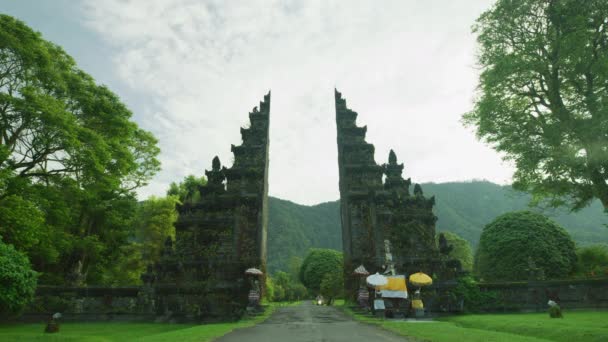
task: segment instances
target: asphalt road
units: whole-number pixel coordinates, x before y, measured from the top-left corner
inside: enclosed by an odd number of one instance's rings
[[[408,339],[374,326],[356,322],[336,308],[332,307],[312,305],[309,300],[300,305],[278,308],[266,321],[253,327],[237,330],[218,339],[219,342],[245,342],[249,341],[256,342],[334,342],[346,341],[351,342],[400,341],[408,341]]]

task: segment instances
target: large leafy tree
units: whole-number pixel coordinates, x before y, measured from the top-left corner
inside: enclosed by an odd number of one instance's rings
[[[95,83],[91,77],[77,67],[73,59],[59,47],[47,41],[20,21],[5,15],[0,15],[0,201],[12,209],[0,211],[0,233],[19,250],[28,252],[35,269],[43,272],[42,281],[62,282],[66,275],[76,270],[94,281],[100,281],[103,270],[112,264],[129,235],[127,230],[136,207],[136,199],[132,191],[144,185],[159,169],[157,140],[149,133],[139,128],[131,119],[132,114],[119,98],[108,89]],[[22,212],[30,212],[34,215],[26,219],[17,215]],[[43,225],[38,218],[41,214],[44,220]]]
[[[480,75],[479,94],[474,110],[464,116],[465,123],[476,127],[478,136],[493,146],[515,164],[514,187],[533,193],[535,203],[545,199],[553,206],[568,204],[574,210],[582,208],[595,198],[602,202],[604,209],[608,209],[608,2],[604,0],[498,0],[494,6],[479,17],[472,30],[478,34]]]
[[[0,21],[0,143],[2,149],[0,163],[3,169],[11,171],[13,176],[29,178],[35,181],[50,181],[55,176],[67,176],[77,181],[80,186],[117,191],[129,191],[143,185],[158,169],[156,140],[151,134],[138,128],[130,119],[132,114],[120,101],[118,97],[105,87],[97,85],[91,77],[77,68],[74,60],[59,47],[47,41],[20,21],[2,14]]]

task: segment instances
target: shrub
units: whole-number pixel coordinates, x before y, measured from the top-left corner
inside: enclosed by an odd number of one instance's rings
[[[449,252],[448,256],[461,262],[462,270],[471,271],[473,267],[473,254],[470,243],[456,234],[447,231],[442,233],[447,241],[447,243],[453,247]],[[439,244],[439,238],[440,234],[436,234],[436,243]]]
[[[334,299],[342,296],[344,284],[343,283],[343,277],[342,273],[337,273],[333,272],[331,273],[326,273],[322,280],[320,287],[320,292],[327,301],[327,305],[331,305]]]
[[[271,277],[267,275],[265,282],[265,296],[262,301],[274,301],[275,299],[275,286]]]
[[[286,301],[286,293],[285,289],[281,286],[280,285],[274,284],[274,292],[272,300],[276,302]]]
[[[293,301],[305,299],[307,296],[307,291],[306,287],[302,284],[298,282],[291,287],[289,295],[291,299]]]
[[[543,215],[527,211],[508,213],[500,216],[485,227],[481,235],[475,262],[475,271],[483,279],[487,281],[506,280],[525,280],[529,278],[531,272],[542,274],[547,278],[563,278],[569,276],[574,269],[576,262],[575,245],[568,233],[561,227]]]
[[[272,280],[274,291],[272,300],[277,302],[286,301],[293,301],[300,300],[306,297],[307,290],[305,286],[291,277],[286,272],[278,271],[273,275]]]
[[[561,309],[558,305],[554,306],[551,306],[548,311],[551,318],[563,318],[563,315]]]
[[[601,276],[608,276],[608,245],[600,244],[595,244],[577,249],[577,265],[576,269],[578,274],[580,275],[592,277]]]
[[[19,314],[24,307],[33,299],[37,283],[37,274],[31,268],[30,262],[26,256],[16,251],[12,245],[3,243],[0,239],[0,315],[5,316],[10,316]]]
[[[458,279],[458,284],[450,294],[453,300],[457,301],[462,300],[463,302],[463,308],[465,312],[478,312],[482,311],[486,308],[491,308],[498,302],[498,295],[493,291],[481,291],[475,279],[470,276],[466,276]]]

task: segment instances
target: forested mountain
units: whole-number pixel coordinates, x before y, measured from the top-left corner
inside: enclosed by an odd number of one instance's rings
[[[438,217],[437,231],[451,231],[468,240],[475,248],[483,227],[497,216],[510,211],[528,209],[529,196],[512,190],[510,186],[502,186],[484,181],[436,183],[422,184],[426,196],[436,195],[435,213]],[[294,256],[303,257],[309,247],[316,247],[341,249],[341,226],[339,212],[339,201],[328,202],[312,206],[306,206],[271,197],[269,204],[268,251],[268,265],[271,272],[285,268],[289,257]],[[591,206],[576,213],[571,213],[566,209],[545,209],[531,208],[554,219],[564,227],[578,244],[585,244],[601,242],[608,242],[608,215],[604,214],[601,204],[596,201]]]
[[[342,246],[341,235],[341,224],[339,210],[339,201],[328,202],[312,206],[305,206],[281,199],[270,197],[269,202],[268,251],[268,256],[267,260],[269,269],[273,272],[280,269],[285,270],[288,260],[291,256],[304,257],[310,247],[327,248],[341,250]]]

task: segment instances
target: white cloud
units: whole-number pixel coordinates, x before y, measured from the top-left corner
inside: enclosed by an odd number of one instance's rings
[[[481,178],[503,183],[510,179],[512,168],[503,164],[495,152],[475,140],[474,135],[460,124],[460,115],[471,108],[477,78],[474,56],[476,46],[469,28],[477,16],[491,5],[491,0],[457,1],[208,1],[178,0],[98,1],[90,0],[83,8],[86,24],[115,47],[114,63],[118,77],[149,99],[137,117],[140,124],[158,136],[161,142],[163,170],[140,195],[163,194],[170,181],[178,180],[190,173],[201,174],[216,153],[227,165],[231,162],[230,144],[240,143],[239,126],[246,124],[248,111],[259,102],[268,89],[272,89],[270,159],[270,194],[307,204],[338,199],[337,153],[333,101],[333,86],[342,91],[350,107],[359,113],[359,124],[368,124],[368,141],[376,145],[376,161],[383,163],[392,147],[406,166],[406,176],[418,182],[459,180]]]

